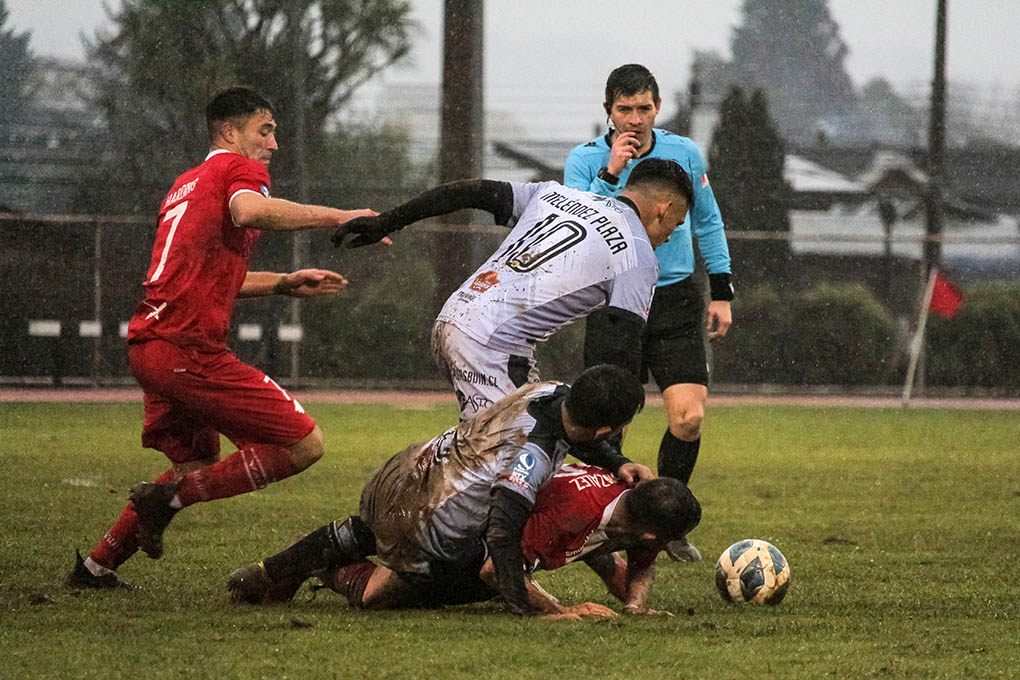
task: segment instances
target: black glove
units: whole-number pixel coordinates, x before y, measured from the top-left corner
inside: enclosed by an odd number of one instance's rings
[[[365,246],[378,242],[396,228],[388,225],[381,215],[375,216],[364,216],[355,218],[345,223],[336,230],[331,238],[333,245],[338,248],[343,246],[349,249]],[[349,235],[354,235],[356,237],[344,243]]]

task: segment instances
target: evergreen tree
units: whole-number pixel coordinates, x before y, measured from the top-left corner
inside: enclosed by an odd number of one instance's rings
[[[105,114],[110,131],[107,176],[116,180],[115,192],[90,197],[106,211],[149,211],[173,177],[202,159],[207,146],[203,110],[210,96],[227,86],[244,85],[257,90],[274,102],[282,150],[273,160],[277,194],[285,197],[296,173],[292,139],[298,118],[294,96],[295,72],[303,73],[305,131],[309,156],[309,175],[315,178],[316,150],[326,149],[332,117],[346,105],[355,90],[380,71],[406,55],[410,47],[410,3],[405,0],[293,0],[289,3],[218,0],[196,3],[191,0],[127,0],[110,16],[115,28],[110,35],[99,34],[89,50],[90,59],[99,74],[98,105]],[[320,194],[336,189],[336,183],[315,193]]]
[[[851,113],[855,100],[854,87],[844,65],[848,50],[829,11],[827,0],[743,0],[743,24],[734,29],[731,41],[732,55],[730,81],[748,90],[761,89],[769,93],[775,117],[780,123],[785,137],[797,143],[810,143],[825,134],[825,117]]]
[[[260,92],[274,104],[280,148],[272,160],[273,196],[305,201],[298,192],[295,132],[303,113],[309,202],[348,208],[399,204],[410,176],[407,139],[402,133],[364,124],[338,126],[338,118],[357,87],[408,53],[413,26],[407,0],[123,0],[111,15],[112,30],[97,35],[89,46],[89,59],[97,78],[95,105],[105,118],[106,138],[97,140],[96,165],[81,179],[77,211],[101,214],[154,214],[175,176],[201,162],[209,149],[203,110],[210,97],[225,87],[248,86]],[[104,302],[110,320],[127,318],[137,302],[138,285],[148,265],[152,231],[125,227],[105,243]],[[253,257],[252,269],[291,271],[295,237],[292,233],[265,232]],[[378,249],[359,257],[344,259],[342,271],[353,280],[387,283],[389,276],[402,276],[406,269],[393,268]],[[336,327],[325,328],[322,318],[332,305],[312,304],[302,307],[302,323],[308,332],[302,348],[310,364],[336,335]],[[288,300],[270,298],[241,306],[246,322],[277,323],[288,310]],[[325,235],[309,235],[305,266],[336,267]],[[262,348],[267,355],[254,361],[272,372],[286,373],[284,351],[272,334]],[[301,72],[305,106],[298,112],[294,88]],[[345,294],[356,308],[364,287]]]
[[[5,0],[0,0],[0,65],[0,106],[5,122],[18,120],[23,116],[31,99],[34,68],[34,61],[29,48],[30,32],[18,33],[13,29],[6,27],[9,14]]]
[[[767,100],[763,92],[756,90],[748,100],[740,88],[732,88],[721,105],[719,122],[714,132],[708,155],[713,187],[728,231],[762,231],[788,233],[790,192],[784,177],[785,150],[784,143],[770,114]],[[787,240],[748,241],[736,239],[729,244],[742,280],[757,281],[783,272],[789,259],[789,246]]]

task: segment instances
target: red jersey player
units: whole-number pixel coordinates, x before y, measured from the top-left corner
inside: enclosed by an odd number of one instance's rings
[[[700,522],[701,506],[683,483],[671,478],[648,479],[631,488],[600,467],[578,464],[564,464],[548,484],[540,490],[524,530],[521,545],[528,571],[557,569],[573,561],[583,561],[596,571],[613,595],[623,602],[625,614],[655,614],[644,605],[654,577],[654,560],[667,541],[682,538]],[[313,558],[326,562],[307,569],[304,577],[319,576],[327,587],[345,596],[353,607],[381,609],[466,603],[491,599],[498,593],[491,559],[463,565],[446,584],[435,585],[426,594],[412,589],[396,572],[370,561],[350,561],[350,555],[317,553]],[[530,604],[547,618],[577,618],[587,615],[614,616],[610,609],[590,602],[566,608],[529,578],[527,585]],[[275,584],[260,594],[263,603],[290,599],[304,579],[299,578]],[[626,549],[627,561],[614,553]]]
[[[277,147],[273,106],[254,90],[234,88],[215,95],[205,110],[211,149],[203,163],[179,176],[161,204],[150,267],[144,284],[145,296],[128,325],[128,360],[144,394],[143,445],[163,452],[172,466],[153,482],[133,486],[130,503],[84,561],[80,555],[66,582],[73,587],[113,588],[122,585],[114,571],[140,548],[154,559],[162,556],[162,533],[179,508],[255,490],[304,470],[324,454],[323,434],[298,402],[264,373],[239,361],[227,348],[226,341],[234,299],[277,294],[304,297],[335,294],[347,284],[343,276],[330,270],[306,269],[287,274],[248,271],[248,261],[261,230],[288,231],[309,228],[334,228],[357,216],[376,214],[369,210],[348,211],[271,198],[268,165]],[[220,461],[219,434],[227,436],[239,449]]]

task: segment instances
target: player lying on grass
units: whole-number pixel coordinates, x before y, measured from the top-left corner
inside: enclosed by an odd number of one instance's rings
[[[633,375],[617,366],[601,365],[583,371],[572,387],[555,381],[524,386],[486,410],[426,442],[414,444],[391,458],[377,471],[362,492],[358,515],[320,528],[280,554],[232,575],[228,586],[236,600],[261,601],[265,591],[295,581],[299,584],[315,569],[356,563],[373,554],[411,590],[426,598],[430,592],[457,591],[463,587],[465,573],[477,574],[487,556],[491,556],[497,589],[514,613],[528,617],[538,613],[528,598],[520,540],[538,491],[550,481],[568,452],[586,462],[610,469],[625,482],[653,477],[647,467],[630,462],[603,441],[621,431],[644,405],[644,390]]]
[[[548,484],[538,492],[535,505],[524,529],[521,544],[530,603],[536,611],[558,618],[579,618],[585,615],[615,616],[615,611],[590,602],[566,608],[529,577],[536,570],[554,570],[574,561],[586,562],[600,577],[613,595],[623,602],[625,614],[657,614],[645,604],[655,574],[655,557],[669,539],[682,538],[700,522],[700,505],[685,485],[675,479],[663,478],[643,481],[631,489],[600,467],[565,463]],[[307,577],[316,576],[329,588],[345,596],[352,607],[370,609],[424,607],[484,601],[498,596],[492,558],[485,559],[479,572],[475,560],[465,561],[450,589],[422,592],[409,586],[392,570],[367,560],[345,565],[335,565],[334,556],[322,552],[319,562],[304,564],[306,571],[270,587],[264,571],[291,558],[287,550],[279,554],[238,570],[231,578],[231,588],[236,598],[257,603],[289,600]],[[319,530],[331,533],[346,520],[337,521]],[[626,561],[615,554],[622,549],[628,551]]]
[[[625,190],[616,198],[604,197],[551,182],[520,184],[480,179],[443,184],[379,215],[353,219],[335,232],[334,243],[339,246],[352,234],[357,235],[345,244],[352,248],[373,243],[415,221],[471,207],[492,212],[497,223],[512,228],[502,245],[444,304],[432,333],[432,353],[456,391],[463,418],[468,418],[526,383],[539,380],[534,359],[535,344],[550,337],[561,327],[599,308],[607,308],[613,322],[607,324],[589,355],[594,363],[615,363],[637,374],[640,368],[641,338],[659,271],[654,249],[665,242],[695,204],[691,181],[677,162],[653,158],[635,166]]]

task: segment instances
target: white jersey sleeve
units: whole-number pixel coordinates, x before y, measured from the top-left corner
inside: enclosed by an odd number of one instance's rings
[[[607,306],[622,309],[633,313],[647,321],[658,275],[658,269],[654,266],[645,266],[629,270],[620,274],[612,281],[612,288]]]

